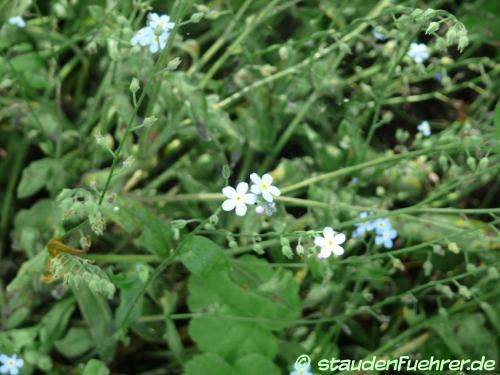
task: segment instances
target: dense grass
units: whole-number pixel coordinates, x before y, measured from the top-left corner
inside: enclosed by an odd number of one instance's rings
[[[494,1],[422,1],[236,0],[200,2],[189,0],[153,1],[52,1],[0,0],[0,356],[0,372],[7,372],[7,356],[17,355],[20,374],[290,374],[299,355],[308,354],[313,362],[302,374],[321,373],[320,359],[394,359],[407,354],[412,359],[493,359],[500,374],[499,197],[500,86],[498,61],[500,6]],[[257,193],[259,208],[249,203],[246,214],[231,190],[244,181]],[[172,25],[159,24],[148,13],[169,14]]]

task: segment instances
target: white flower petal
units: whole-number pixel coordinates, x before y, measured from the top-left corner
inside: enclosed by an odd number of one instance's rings
[[[335,245],[331,250],[335,255],[340,256],[344,254],[344,249],[341,247],[337,245]]]
[[[244,216],[245,215],[247,211],[247,206],[242,202],[240,202],[236,204],[236,211],[235,209],[236,215],[240,216]]]
[[[271,186],[269,187],[269,191],[272,195],[276,196],[280,196],[281,192],[276,186]]]
[[[260,186],[261,185],[252,185],[251,188],[251,192],[258,195],[261,194],[262,190]]]
[[[318,258],[323,259],[324,259],[328,258],[331,254],[331,250],[329,248],[325,247],[323,247],[318,255]]]
[[[326,246],[326,239],[323,237],[315,237],[314,242],[316,246],[322,247]]]
[[[246,204],[254,204],[256,201],[257,200],[255,195],[253,194],[246,194],[244,195],[243,196],[243,202]]]
[[[323,233],[323,234],[326,239],[329,239],[333,240],[334,236],[334,232],[332,228],[330,227],[325,227]]]
[[[222,209],[225,211],[229,211],[233,210],[236,206],[236,200],[232,199],[226,199],[222,204]]]
[[[334,236],[333,241],[336,245],[339,245],[345,242],[346,238],[346,237],[343,233],[339,233]]]
[[[241,182],[237,185],[236,189],[237,193],[242,195],[247,193],[248,189],[248,184],[245,182]]]
[[[155,43],[155,42],[151,44],[150,45],[149,49],[151,53],[155,53],[157,52],[159,48],[158,43]]]
[[[233,198],[235,197],[237,193],[236,191],[233,187],[229,186],[225,187],[222,190],[223,195],[228,198]]]
[[[273,180],[272,176],[271,175],[266,173],[262,177],[262,181],[268,185],[271,185]]]
[[[261,183],[261,178],[256,174],[258,173],[254,173],[250,174],[250,177],[251,181],[257,185],[260,185]]]
[[[268,191],[262,190],[262,195],[264,199],[268,202],[273,202],[273,198],[271,194]]]

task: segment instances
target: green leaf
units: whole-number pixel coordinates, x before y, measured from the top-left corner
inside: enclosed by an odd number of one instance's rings
[[[40,350],[45,353],[48,353],[52,347],[55,341],[62,337],[68,323],[69,319],[75,308],[75,302],[73,298],[69,298],[55,304],[49,312],[42,318],[40,325],[40,339],[42,343]]]
[[[281,374],[280,368],[275,365],[271,360],[265,356],[260,354],[251,354],[240,358],[237,360],[234,366],[236,371],[239,375],[260,375],[264,374],[269,375],[277,375]]]
[[[228,262],[227,256],[217,244],[207,238],[199,236],[191,236],[183,243],[180,252],[180,260],[189,271],[200,276],[206,275],[216,269],[223,269],[227,268]]]
[[[68,358],[73,358],[82,355],[93,347],[93,343],[92,338],[88,329],[81,327],[72,327],[68,332],[65,337],[55,342],[54,347],[63,355]]]
[[[278,346],[276,338],[267,330],[261,327],[257,323],[240,321],[230,318],[224,318],[224,316],[203,316],[192,319],[189,324],[189,333],[191,338],[196,342],[198,347],[203,351],[218,354],[230,361],[232,361],[244,355],[258,353],[269,358],[274,358],[277,352]],[[231,315],[231,311],[227,310],[220,315]]]
[[[198,375],[202,374],[207,375],[237,375],[237,373],[225,362],[223,358],[217,355],[209,353],[203,353],[205,354],[198,355],[186,363],[184,375]]]
[[[94,344],[100,355],[103,360],[110,360],[113,356],[115,349],[115,340],[112,338],[115,331],[115,325],[113,321],[110,308],[104,297],[100,295],[94,294],[90,291],[86,285],[82,285],[77,288],[72,289],[78,303],[81,312],[85,320],[89,327],[91,336]]]
[[[23,171],[20,183],[19,183],[17,191],[17,197],[21,199],[26,198],[33,195],[46,186],[50,186],[52,190],[58,188],[63,184],[59,181],[63,168],[57,160],[49,158],[45,158],[43,159],[37,160],[29,164]],[[53,181],[55,177],[58,181]]]
[[[91,359],[87,364],[83,372],[83,375],[108,375],[110,372],[103,362],[93,359]]]
[[[7,287],[7,291],[10,292],[20,288],[31,288],[34,278],[40,276],[45,268],[47,262],[48,256],[48,252],[44,251],[39,253],[33,258],[23,263],[16,276]]]

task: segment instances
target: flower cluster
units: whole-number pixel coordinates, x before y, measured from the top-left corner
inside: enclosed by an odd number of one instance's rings
[[[23,28],[27,25],[21,16],[13,16],[8,19],[8,23],[12,25],[16,26],[20,28]]]
[[[376,235],[375,240],[375,245],[382,245],[388,249],[392,249],[393,245],[393,241],[397,236],[397,231],[393,228],[391,223],[389,219],[385,218],[380,218],[375,220],[366,220],[360,223],[355,224],[356,228],[352,235],[353,238],[361,237],[363,235],[367,232],[375,231]],[[365,212],[360,213],[360,218],[364,219],[368,218],[372,214]]]
[[[407,54],[409,57],[413,59],[416,63],[421,64],[426,60],[429,58],[430,54],[427,45],[423,43],[411,43],[409,50]]]
[[[221,206],[224,211],[230,211],[234,209],[238,216],[244,216],[247,211],[247,205],[253,204],[257,204],[256,211],[259,214],[266,213],[269,217],[274,213],[276,209],[274,201],[274,197],[280,196],[281,192],[276,186],[272,185],[273,179],[270,174],[264,174],[262,177],[255,173],[251,173],[250,178],[253,183],[250,189],[250,193],[248,192],[249,188],[247,182],[241,182],[237,185],[236,189],[230,186],[225,187],[221,190],[226,199]]]
[[[428,121],[422,121],[417,127],[418,130],[423,136],[428,137],[431,135],[431,131],[430,126]]]
[[[170,17],[167,15],[162,15],[160,16],[156,13],[150,13],[148,16],[148,21],[147,26],[141,29],[132,37],[131,42],[134,46],[138,44],[142,46],[149,46],[150,53],[155,53],[165,48],[171,31],[176,24],[170,21]]]
[[[16,355],[17,354],[14,354],[10,357],[4,354],[0,354],[0,374],[5,374],[16,375],[19,373],[19,369],[23,367],[24,365],[24,360],[19,358],[19,360]]]

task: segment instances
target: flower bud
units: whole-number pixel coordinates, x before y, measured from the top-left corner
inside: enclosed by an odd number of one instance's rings
[[[136,93],[140,88],[140,83],[138,79],[134,77],[135,78],[132,78],[129,88],[132,93]]]

